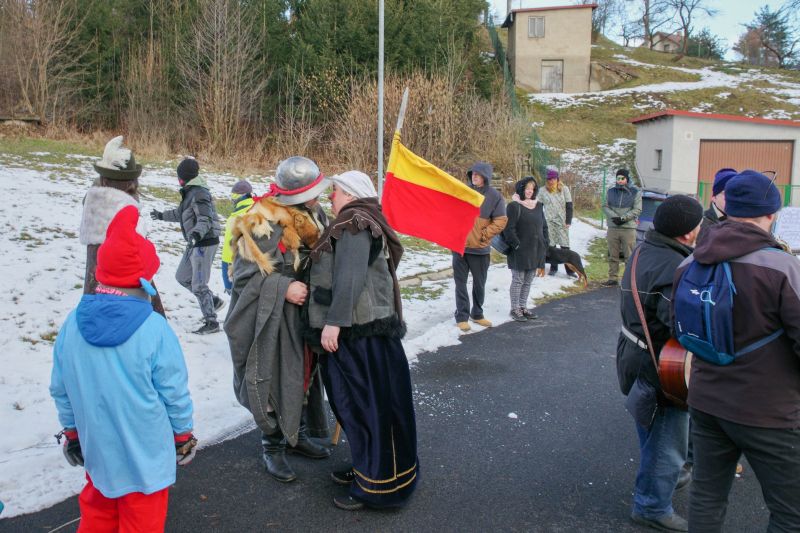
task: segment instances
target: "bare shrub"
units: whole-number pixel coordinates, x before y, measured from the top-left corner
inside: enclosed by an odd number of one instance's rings
[[[151,154],[162,156],[169,154],[171,141],[185,129],[176,117],[180,115],[171,103],[166,68],[160,44],[151,39],[146,46],[132,53],[128,59],[127,74],[124,81],[127,100],[126,121],[129,136],[137,139],[137,144]],[[186,139],[180,139],[178,144],[184,144]]]
[[[189,106],[187,121],[198,124],[204,134],[207,152],[225,157],[249,137],[248,119],[254,116],[270,75],[266,65],[258,61],[260,45],[254,37],[253,21],[245,16],[243,3],[234,0],[202,0],[199,4],[200,12],[187,39],[181,47],[177,63],[181,75]]]
[[[82,107],[76,100],[84,70],[82,59],[88,49],[76,50],[76,45],[84,18],[78,16],[76,3],[65,0],[40,0],[33,2],[22,0],[2,0],[2,31],[6,48],[3,52],[11,63],[16,80],[20,106],[44,123],[66,119],[83,111]]]

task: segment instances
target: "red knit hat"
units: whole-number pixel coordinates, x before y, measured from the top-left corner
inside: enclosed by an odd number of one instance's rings
[[[97,253],[96,279],[101,283],[113,287],[136,288],[143,286],[141,280],[151,281],[161,264],[153,244],[135,231],[139,218],[139,212],[135,206],[126,206],[115,215],[108,227],[105,241],[100,246]]]

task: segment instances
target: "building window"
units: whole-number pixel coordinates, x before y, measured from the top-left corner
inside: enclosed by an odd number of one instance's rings
[[[528,17],[528,32],[530,38],[543,38],[545,35],[545,17]]]
[[[662,161],[663,151],[660,149],[656,149],[655,152],[655,163],[654,170],[661,170],[662,168]]]

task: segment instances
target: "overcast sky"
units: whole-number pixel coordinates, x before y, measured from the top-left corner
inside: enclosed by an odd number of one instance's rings
[[[725,40],[724,44],[729,51],[725,58],[732,60],[738,59],[738,55],[730,51],[731,48],[743,31],[743,24],[753,20],[755,12],[763,5],[769,5],[771,9],[776,9],[784,2],[771,0],[708,0],[708,5],[719,10],[718,14],[712,18],[702,15],[698,18],[694,28],[698,31],[707,26],[712,32]],[[535,7],[547,7],[561,5],[568,5],[577,3],[569,0],[562,1],[544,0],[512,0],[512,9]],[[491,0],[490,3],[496,16],[502,20],[506,17],[507,5],[507,0]],[[614,34],[607,37],[618,40]],[[676,17],[676,27],[678,22]]]

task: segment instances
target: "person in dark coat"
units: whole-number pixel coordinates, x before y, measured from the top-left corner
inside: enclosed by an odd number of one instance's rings
[[[723,168],[716,173],[712,187],[712,194],[709,208],[705,212],[702,220],[701,231],[698,237],[698,243],[702,242],[707,229],[711,226],[726,219],[725,187],[728,181],[738,173],[735,169],[727,168]]]
[[[687,412],[664,401],[656,368],[653,364],[642,325],[633,297],[631,280],[634,261],[630,260],[627,265],[621,284],[621,305],[622,327],[618,340],[616,365],[621,392],[628,396],[636,384],[637,391],[644,389],[636,380],[643,380],[657,391],[654,396],[634,394],[626,405],[635,403],[633,412],[655,413],[646,428],[639,419],[635,422],[640,448],[640,462],[634,488],[632,519],[636,523],[667,531],[687,531],[687,521],[674,512],[672,498],[687,457],[689,417]],[[637,250],[636,283],[656,357],[671,336],[670,305],[673,288],[673,276],[681,262],[692,253],[692,248],[699,232],[703,210],[698,201],[685,195],[676,195],[668,198],[658,207],[654,216],[654,229],[647,232],[644,240]]]
[[[403,252],[399,239],[384,217],[373,184],[367,175],[358,171],[349,171],[330,178],[333,183],[331,198],[335,219],[324,232],[310,254],[312,259],[308,315],[313,339],[309,342],[325,352],[321,356],[325,386],[330,405],[347,436],[352,458],[352,469],[332,474],[333,482],[349,486],[349,493],[334,497],[334,504],[341,509],[356,510],[364,507],[389,508],[405,505],[419,481],[416,425],[410,372],[401,340],[405,333],[400,292],[396,271]]]
[[[524,178],[515,184],[516,198],[508,204],[506,209],[508,221],[502,235],[511,248],[507,256],[508,265],[512,272],[512,280],[510,290],[511,309],[510,316],[517,321],[525,321],[537,317],[527,306],[527,302],[533,280],[536,275],[543,277],[546,253],[548,246],[548,227],[545,217],[543,204],[537,200],[538,188],[535,178],[529,176]]]
[[[737,357],[727,366],[718,365],[694,357],[688,401],[692,423],[692,438],[694,445],[694,473],[689,508],[689,524],[692,532],[718,532],[722,530],[730,492],[740,457],[744,454],[759,482],[770,515],[768,532],[800,531],[800,369],[800,261],[785,251],[769,231],[782,204],[781,193],[767,176],[752,170],[745,170],[729,180],[725,188],[727,220],[709,227],[704,240],[698,244],[691,259],[684,261],[675,276],[676,281],[693,260],[706,265],[728,262],[735,290],[733,297],[733,344],[737,351],[758,342],[760,346]]]
[[[211,268],[219,243],[221,228],[213,198],[204,178],[198,175],[200,168],[195,158],[187,157],[181,161],[176,170],[180,187],[181,201],[177,208],[164,211],[152,210],[150,214],[152,219],[170,222],[179,222],[186,243],[186,247],[175,276],[179,284],[191,292],[197,298],[203,317],[204,324],[192,333],[203,335],[220,331],[216,312],[224,305],[224,301],[212,292],[208,285],[211,274]]]
[[[616,185],[608,189],[603,210],[608,222],[607,238],[608,250],[609,275],[607,281],[603,282],[603,286],[617,286],[618,282],[620,255],[622,255],[624,264],[630,257],[636,241],[636,234],[637,220],[642,210],[642,195],[640,190],[631,184],[629,171],[623,168],[616,171]]]

